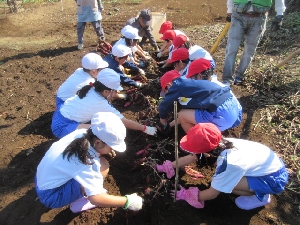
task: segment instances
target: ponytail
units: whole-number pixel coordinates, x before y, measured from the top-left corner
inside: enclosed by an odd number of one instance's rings
[[[95,83],[90,83],[90,84],[83,87],[79,90],[78,90],[76,94],[78,95],[80,99],[84,98],[88,92],[93,86],[95,90],[95,91],[100,94],[105,90],[107,90],[111,91],[112,89],[109,88],[105,86],[105,85],[98,81],[93,82]]]
[[[86,134],[82,137],[74,140],[69,144],[63,152],[63,157],[64,159],[67,155],[67,159],[70,160],[70,159],[73,155],[79,159],[83,164],[87,165],[91,165],[94,163],[90,160],[94,158],[89,154],[88,149],[89,151],[90,144],[94,138],[98,139],[93,133],[91,129],[88,129]]]

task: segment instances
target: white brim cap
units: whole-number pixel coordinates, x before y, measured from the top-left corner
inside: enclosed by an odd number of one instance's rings
[[[120,75],[112,69],[108,68],[105,68],[98,73],[97,77],[97,81],[101,82],[104,85],[109,88],[113,90],[123,90],[123,89],[120,85]]]
[[[108,63],[102,59],[100,55],[96,53],[87,53],[82,59],[82,67],[89,70],[95,70],[100,68],[104,68],[108,67]]]
[[[95,114],[94,114],[91,120],[91,125],[90,127],[94,135],[95,135],[102,141],[112,148],[114,150],[120,152],[124,152],[126,149],[125,139],[126,135],[126,129],[122,121],[118,116],[111,112],[99,112]]]
[[[131,48],[122,44],[115,44],[112,48],[112,55],[118,57],[122,57],[126,56],[130,54],[132,54],[132,52]]]
[[[140,37],[138,33],[139,33],[138,29],[133,27],[129,25],[126,25],[126,26],[122,28],[121,33],[125,38],[132,39],[140,39],[143,37]]]

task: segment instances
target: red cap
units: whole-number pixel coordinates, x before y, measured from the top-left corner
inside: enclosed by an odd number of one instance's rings
[[[177,49],[177,48],[182,46],[187,40],[187,37],[185,35],[179,34],[173,39],[173,44],[175,49]]]
[[[159,34],[162,34],[166,31],[172,29],[172,22],[170,21],[165,21],[161,26],[159,32]]]
[[[159,39],[163,40],[170,39],[168,40],[173,40],[176,36],[176,34],[174,30],[168,30],[164,32],[162,37]]]
[[[189,78],[196,74],[198,74],[210,68],[212,68],[210,61],[206,59],[202,58],[199,59],[195,60],[194,60],[190,65],[188,69],[188,75],[187,73],[186,78]]]
[[[180,77],[180,73],[176,70],[172,70],[167,72],[160,78],[160,79],[162,90],[166,90],[165,89],[168,83],[170,83],[175,79],[179,77]]]
[[[221,131],[213,124],[211,123],[201,123],[197,124],[189,130],[185,136],[180,140],[180,147],[185,151],[197,154],[201,153],[205,153],[215,149],[215,148],[219,146],[219,143],[222,137]]]
[[[181,60],[185,60],[189,58],[189,53],[187,49],[185,48],[181,48],[177,49],[172,52],[172,56],[170,60],[168,60],[168,63],[170,63]]]

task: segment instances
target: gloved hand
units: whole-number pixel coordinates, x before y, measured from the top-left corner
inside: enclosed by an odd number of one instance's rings
[[[129,209],[135,211],[142,209],[143,201],[143,199],[135,193],[130,195],[125,195],[127,199],[125,206],[124,205],[123,209]]]
[[[143,85],[144,84],[140,82],[136,82],[136,86],[137,88],[141,88]]]
[[[145,71],[143,69],[139,69],[139,73],[142,75],[145,75]]]
[[[231,15],[227,14],[226,20],[227,22],[231,22]]]
[[[168,179],[172,178],[175,174],[175,170],[174,169],[171,161],[167,160],[161,165],[156,165],[156,167],[157,171],[166,173]]]
[[[187,201],[190,205],[196,208],[204,208],[204,201],[198,201],[198,194],[200,190],[196,187],[191,187],[188,189],[186,189],[181,186],[179,192],[178,190],[176,196],[176,200],[183,200]],[[172,191],[171,195],[174,197],[175,190],[173,191]]]
[[[126,100],[127,98],[127,94],[117,94],[118,96],[118,98]]]
[[[159,58],[162,57],[162,52],[159,51],[157,54],[158,59]]]
[[[143,132],[149,135],[155,135],[157,131],[157,128],[155,127],[146,126],[145,130]]]
[[[171,128],[169,123],[166,123],[165,125],[161,123],[159,123],[158,129],[160,132],[161,133],[164,135],[168,135],[171,131]]]
[[[276,31],[281,28],[282,25],[283,15],[277,15],[274,19],[272,23],[271,28],[272,31]]]

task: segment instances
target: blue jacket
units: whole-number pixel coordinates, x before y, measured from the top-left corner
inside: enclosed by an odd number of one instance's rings
[[[172,81],[174,82],[169,89],[167,95],[166,93],[164,100],[160,104],[158,108],[159,112],[160,119],[165,119],[169,112],[173,111],[173,102],[180,97],[192,98],[186,105],[182,105],[182,108],[193,109],[203,109],[212,112],[214,111],[228,99],[228,98],[234,96],[230,92],[230,87],[226,86],[222,87],[217,84],[207,80],[197,80],[182,78],[180,77]]]
[[[109,64],[108,67],[108,68],[112,69],[120,75],[121,84],[125,85],[126,86],[137,86],[137,83],[133,80],[126,76],[120,68],[119,65],[119,63],[115,60],[113,55],[111,54],[109,54],[105,56],[103,60],[107,62]],[[123,65],[125,68],[128,68],[129,66],[129,69],[133,68],[133,70],[137,69],[131,65],[132,63],[126,62]],[[125,66],[126,63],[128,67],[126,67]]]

